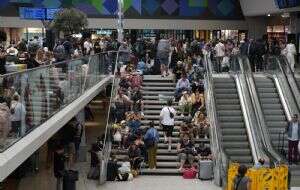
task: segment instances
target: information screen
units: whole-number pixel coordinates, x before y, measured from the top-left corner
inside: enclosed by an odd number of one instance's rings
[[[280,9],[289,8],[300,6],[300,0],[275,0],[277,4]]]
[[[34,8],[20,7],[19,10],[19,15],[21,19],[39,20],[44,20],[46,17],[46,13],[44,8]]]
[[[48,8],[46,10],[46,16],[47,20],[53,20],[56,13],[60,11],[62,9],[58,9]]]

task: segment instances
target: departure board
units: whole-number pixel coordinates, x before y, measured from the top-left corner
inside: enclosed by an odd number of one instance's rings
[[[44,8],[32,8],[24,7],[20,7],[19,10],[19,15],[21,19],[39,20],[44,20],[46,17],[46,13]]]

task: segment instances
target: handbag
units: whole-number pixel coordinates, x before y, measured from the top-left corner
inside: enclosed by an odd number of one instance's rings
[[[174,118],[174,113],[170,111],[169,106],[168,108],[171,120],[172,119]]]

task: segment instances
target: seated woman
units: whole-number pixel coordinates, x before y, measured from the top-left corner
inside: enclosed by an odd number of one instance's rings
[[[134,170],[138,170],[140,167],[140,165],[142,161],[141,151],[139,147],[134,143],[132,143],[129,148],[128,151],[128,156],[130,161],[131,167]]]
[[[182,92],[187,91],[191,90],[190,89],[190,83],[188,79],[187,80],[187,75],[184,71],[184,73],[182,73],[181,77],[178,81],[176,85],[175,97],[178,101],[182,95]]]
[[[183,123],[182,123],[180,127],[180,139],[183,139],[185,135],[187,135],[191,138],[189,139],[192,139],[193,133],[193,131],[191,129],[189,124]]]
[[[128,112],[128,108],[132,103],[132,101],[124,94],[122,90],[119,89],[117,94],[115,98],[114,97],[115,110],[111,113],[113,113],[117,122],[121,122],[120,121],[125,119],[125,114],[127,110]]]
[[[184,135],[183,139],[179,141],[179,142],[177,146],[177,150],[178,156],[180,162],[180,166],[179,170],[181,171],[187,161],[191,164],[193,163],[195,151],[194,145],[191,141],[188,135]]]
[[[183,94],[179,101],[179,104],[181,113],[181,117],[184,117],[184,115],[189,115],[187,116],[191,117],[192,105],[191,97],[190,96],[187,91],[185,91],[181,94]]]
[[[140,112],[142,116],[144,116],[144,112],[143,114],[144,109],[144,105],[143,96],[139,88],[140,87],[135,87],[133,90],[133,92],[131,96],[132,106],[131,110],[135,112]]]
[[[198,111],[197,110],[204,108],[202,107],[205,107],[205,102],[204,95],[201,93],[200,93],[199,89],[195,89],[197,90],[193,93],[192,93],[190,97],[192,106],[192,115],[196,115],[194,114]]]
[[[208,130],[209,124],[206,117],[205,116],[203,112],[198,111],[195,115],[192,121],[192,122],[194,126],[194,137],[198,138],[196,139],[208,137]]]

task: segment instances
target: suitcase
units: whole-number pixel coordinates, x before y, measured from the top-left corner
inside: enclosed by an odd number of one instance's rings
[[[209,180],[213,179],[213,164],[211,160],[200,160],[199,163],[199,173],[198,178],[202,180]]]

